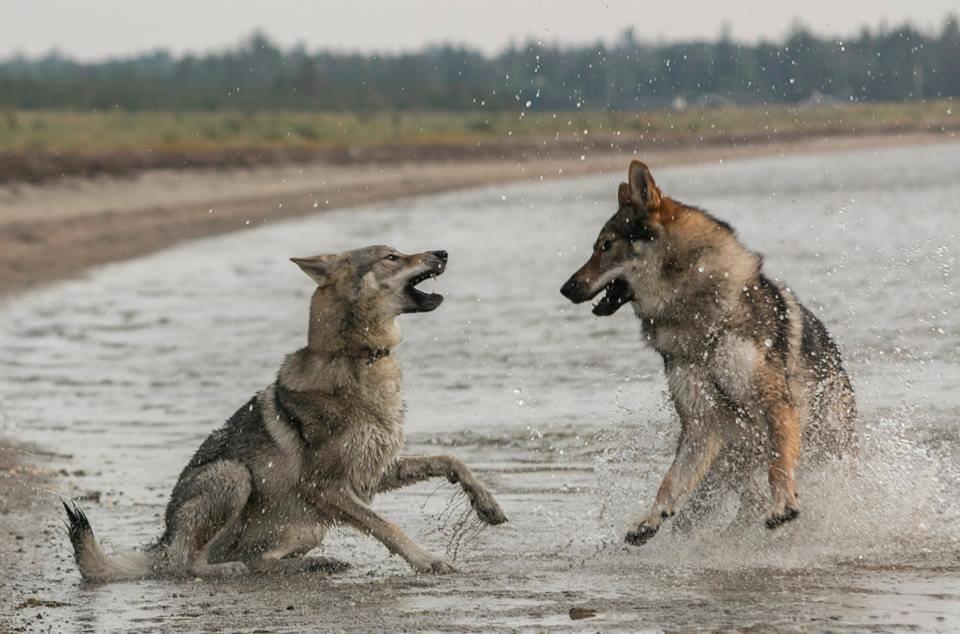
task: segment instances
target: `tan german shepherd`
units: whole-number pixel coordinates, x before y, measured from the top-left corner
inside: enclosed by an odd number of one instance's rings
[[[166,510],[166,530],[157,542],[144,550],[108,555],[102,551],[83,512],[66,504],[70,536],[79,570],[87,580],[106,581],[165,575],[231,575],[254,571],[288,571],[339,570],[345,565],[325,557],[299,557],[320,545],[329,526],[340,522],[377,538],[391,552],[401,555],[416,572],[442,573],[454,570],[449,563],[417,546],[402,530],[369,507],[374,495],[438,476],[460,484],[481,521],[498,525],[508,520],[492,495],[462,462],[451,456],[402,457],[404,414],[400,370],[392,349],[401,341],[397,315],[433,311],[444,300],[440,294],[420,292],[415,286],[444,272],[448,253],[439,250],[407,256],[387,246],[373,246],[344,253],[292,259],[317,285],[311,300],[307,346],[286,357],[274,382],[251,399],[204,441],[176,482]]]
[[[629,302],[642,324],[643,339],[662,355],[669,390],[682,426],[675,458],[658,491],[653,505],[626,534],[627,543],[643,545],[699,486],[718,482],[743,489],[757,465],[766,464],[771,497],[765,524],[772,529],[800,514],[794,474],[803,448],[808,462],[818,457],[847,455],[857,451],[856,409],[853,391],[837,348],[821,321],[802,305],[789,288],[763,275],[761,257],[742,246],[729,224],[662,194],[644,162],[633,161],[618,193],[619,208],[601,230],[589,260],[562,286],[561,293],[576,304],[603,294],[592,310],[597,316],[608,316]]]

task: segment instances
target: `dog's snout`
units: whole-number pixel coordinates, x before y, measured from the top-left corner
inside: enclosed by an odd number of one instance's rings
[[[560,288],[560,293],[571,301],[577,303],[584,301],[587,293],[587,286],[574,277],[572,277]]]
[[[434,259],[433,267],[438,275],[445,271],[448,258],[448,252],[444,250],[439,250],[435,251],[431,251],[430,253]]]

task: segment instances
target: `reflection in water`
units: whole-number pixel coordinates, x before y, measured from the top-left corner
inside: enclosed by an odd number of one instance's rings
[[[803,517],[773,534],[759,526],[728,530],[729,507],[688,534],[666,531],[640,550],[619,544],[628,517],[646,507],[671,457],[676,432],[656,354],[642,348],[630,310],[603,320],[567,303],[556,290],[589,250],[600,224],[613,212],[619,175],[480,190],[323,215],[192,244],[98,271],[86,279],[52,288],[5,307],[0,335],[0,431],[74,456],[62,465],[83,474],[67,479],[79,492],[102,491],[102,504],[87,504],[100,538],[113,547],[141,544],[157,536],[166,497],[180,469],[203,438],[254,391],[269,383],[283,355],[304,342],[310,283],[286,258],[386,242],[406,251],[450,250],[449,272],[435,283],[448,299],[436,313],[401,317],[406,340],[399,350],[409,397],[408,436],[415,452],[458,452],[491,483],[512,519],[508,526],[469,534],[448,488],[432,483],[379,499],[376,504],[435,552],[456,548],[461,577],[418,580],[374,542],[338,530],[327,549],[355,564],[353,572],[333,580],[207,582],[199,593],[166,581],[77,589],[65,541],[58,537],[31,554],[24,570],[41,570],[45,591],[71,606],[51,615],[82,627],[151,629],[174,623],[296,629],[312,619],[364,627],[387,623],[448,628],[569,624],[568,609],[577,606],[600,611],[590,624],[666,627],[826,624],[834,628],[861,624],[940,626],[960,617],[960,504],[956,500],[960,471],[960,301],[956,274],[960,145],[754,161],[656,171],[662,189],[732,222],[747,245],[765,254],[768,274],[783,278],[829,325],[844,352],[867,428],[863,461],[858,470],[802,475]],[[58,508],[52,495],[43,527],[57,526]]]

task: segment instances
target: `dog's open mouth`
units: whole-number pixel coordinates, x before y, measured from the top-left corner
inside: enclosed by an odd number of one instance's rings
[[[617,277],[605,286],[601,298],[594,305],[592,311],[596,316],[608,316],[614,314],[619,308],[633,299],[633,293],[628,283],[622,277]]]
[[[412,301],[414,308],[407,312],[428,312],[436,309],[443,302],[443,297],[440,293],[425,292],[416,288],[417,285],[429,279],[434,278],[443,273],[445,268],[442,264],[434,268],[418,275],[410,279],[405,286],[405,290],[408,296]]]

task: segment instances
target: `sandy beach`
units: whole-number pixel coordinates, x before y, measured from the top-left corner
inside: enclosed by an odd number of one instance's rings
[[[19,183],[0,186],[0,298],[80,274],[92,266],[138,257],[182,242],[262,225],[281,219],[459,189],[528,180],[561,178],[623,169],[632,153],[596,153],[539,159],[373,162],[366,164],[300,164],[247,168],[146,171],[130,177],[65,178],[36,185]],[[754,144],[711,145],[701,148],[654,149],[641,155],[645,161],[659,167],[684,164],[718,162],[755,157],[935,143],[957,138],[955,133],[914,133],[828,137]]]

